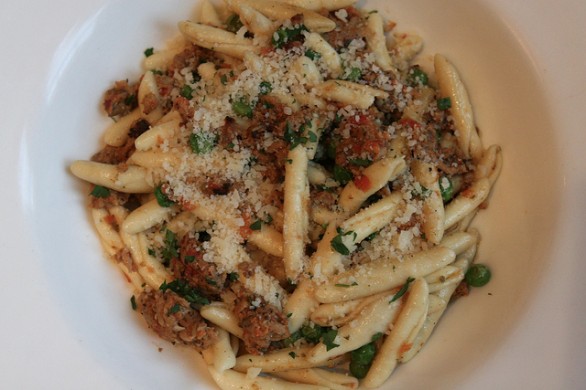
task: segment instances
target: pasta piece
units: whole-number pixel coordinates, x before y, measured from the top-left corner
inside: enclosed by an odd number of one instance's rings
[[[246,25],[248,29],[255,34],[255,37],[262,37],[266,38],[270,37],[276,28],[276,24],[254,8],[246,4],[237,1],[229,0],[225,0],[228,6],[237,13],[238,13],[242,22]]]
[[[209,365],[208,369],[212,377],[218,386],[223,390],[245,390],[249,389],[268,390],[328,390],[327,387],[321,386],[294,383],[272,378],[258,376],[254,377],[232,370],[226,370],[222,372],[219,372]]]
[[[486,150],[485,150],[476,168],[475,175],[476,180],[478,180],[485,177],[488,178],[491,188],[496,181],[499,175],[502,168],[502,151],[499,145],[492,145]]]
[[[323,82],[323,78],[319,70],[315,64],[312,60],[305,56],[302,56],[295,59],[291,66],[291,71],[295,73],[299,79],[308,87],[312,87],[319,84]]]
[[[309,360],[308,356],[311,350],[312,346],[304,346],[302,347],[294,347],[281,349],[277,351],[266,353],[263,355],[256,355],[248,354],[239,356],[236,360],[236,364],[234,368],[236,371],[245,372],[250,368],[254,367],[261,368],[265,373],[284,371],[294,369],[300,369],[320,366],[325,364],[327,359],[318,362]]]
[[[480,138],[477,131],[472,107],[465,87],[456,69],[446,58],[441,55],[437,54],[434,59],[434,65],[440,91],[442,97],[449,97],[451,102],[451,113],[454,119],[454,124],[456,128],[456,134],[460,148],[466,158],[472,158],[475,162],[479,161],[483,153],[483,149]]]
[[[152,199],[152,200],[142,205],[130,213],[121,226],[122,230],[129,234],[136,234],[146,230],[165,221],[175,209],[172,207],[163,207],[159,205],[157,199]]]
[[[141,116],[150,123],[155,123],[164,115],[160,103],[160,98],[159,89],[153,72],[146,72],[141,80],[138,91],[138,103]]]
[[[346,215],[354,213],[364,202],[370,196],[385,186],[388,182],[393,180],[401,174],[406,168],[405,160],[401,157],[388,157],[375,162],[364,170],[362,175],[368,178],[369,182],[371,183],[370,187],[367,191],[357,188],[353,181],[348,183],[340,195],[338,203],[340,207]]]
[[[136,109],[130,113],[122,117],[116,122],[109,126],[106,130],[104,136],[104,141],[107,145],[119,147],[125,144],[128,138],[128,134],[130,129],[135,122],[141,118],[141,114],[140,110]]]
[[[341,58],[334,48],[319,34],[315,33],[310,33],[305,35],[305,46],[314,51],[320,54],[322,60],[327,67],[332,78],[339,78],[343,73],[343,67]]]
[[[453,226],[467,215],[471,213],[485,201],[489,194],[490,190],[490,183],[487,178],[483,178],[473,183],[468,189],[467,189],[462,192],[446,206],[445,211],[444,229],[448,229]]]
[[[434,165],[418,160],[414,160],[411,169],[415,179],[422,185],[423,201],[423,212],[424,218],[422,226],[423,231],[427,240],[434,244],[438,244],[442,239],[444,232],[444,207],[439,184],[439,177],[437,169]]]
[[[306,9],[315,11],[319,11],[323,9],[330,11],[338,10],[339,9],[348,7],[353,5],[358,0],[275,0],[279,2],[298,6]]]
[[[243,329],[238,325],[238,320],[232,311],[228,308],[226,304],[219,302],[212,302],[211,304],[203,306],[200,310],[201,316],[221,328],[226,330],[230,333],[239,338],[242,338],[243,334]]]
[[[267,253],[277,257],[283,257],[284,249],[283,251],[284,244],[283,235],[275,229],[262,223],[260,231],[254,231],[249,235],[248,241],[255,245],[260,249]]]
[[[306,150],[302,145],[298,145],[293,150],[289,151],[288,160],[291,161],[286,167],[284,190],[284,213],[283,236],[283,259],[285,267],[285,271],[288,278],[295,281],[304,268],[305,258],[305,245],[308,240],[308,220],[309,190],[307,180],[307,169],[308,159]]]
[[[316,288],[315,295],[318,301],[324,303],[338,302],[363,297],[400,286],[409,277],[423,277],[453,262],[456,254],[451,250],[440,246],[410,255],[401,260],[394,258],[374,261],[360,265],[348,271],[339,274]]]
[[[324,16],[323,16],[316,12],[293,5],[281,3],[270,0],[232,0],[233,3],[247,5],[255,9],[269,18],[276,21],[282,21],[289,20],[294,16],[302,13],[304,18],[303,20],[304,24],[310,31],[320,33],[331,31],[336,27],[335,22]]]
[[[129,193],[153,193],[153,186],[147,181],[146,172],[143,168],[136,166],[129,166],[123,171],[119,166],[88,161],[75,161],[70,166],[71,172],[80,179],[87,181],[93,184],[103,186],[120,192]]]
[[[199,22],[205,25],[216,27],[222,27],[223,25],[219,15],[212,3],[208,0],[202,0],[199,11]]]
[[[181,47],[171,48],[164,50],[158,51],[147,57],[143,61],[143,68],[148,71],[159,71],[167,68],[172,61],[174,57],[182,52],[185,48],[180,46]]]
[[[164,122],[152,127],[135,139],[135,146],[138,151],[146,151],[154,148],[160,145],[165,140],[170,138],[179,130],[180,120],[178,119]]]
[[[218,339],[216,343],[206,350],[203,351],[204,359],[207,353],[209,356],[206,360],[206,362],[214,367],[216,371],[221,372],[233,368],[236,363],[236,357],[231,344],[229,333],[224,329],[216,327],[218,334]]]
[[[315,287],[311,280],[303,278],[297,283],[297,287],[288,299],[285,305],[284,310],[288,317],[288,327],[290,332],[292,333],[298,330],[310,316],[310,314],[318,304],[314,296],[314,289]]]
[[[434,301],[434,306],[433,310],[430,309],[423,326],[412,344],[412,348],[408,351],[404,353],[400,360],[403,363],[410,361],[421,349],[431,335],[440,318],[444,313],[449,302],[450,298],[458,285],[457,283],[447,285],[443,288],[430,296],[430,303]],[[462,271],[462,278],[475,256],[478,245],[474,245],[460,255],[454,265]],[[473,234],[478,233],[474,230]]]
[[[156,150],[151,150],[147,151],[136,151],[129,157],[128,162],[135,165],[149,169],[153,169],[162,168],[167,166],[174,167],[178,167],[180,164],[180,160],[179,156],[174,153],[167,152],[163,152]]]
[[[339,326],[347,323],[357,317],[363,308],[379,298],[382,293],[363,298],[335,303],[321,304],[311,313],[311,321],[321,326]]]
[[[422,319],[426,318],[428,306],[428,286],[424,279],[416,279],[412,285],[404,306],[392,328],[390,333],[384,341],[375,357],[369,370],[363,382],[364,386],[371,389],[381,386],[392,373],[403,353],[412,346],[404,343],[410,339],[412,334],[417,334],[423,325]]]
[[[310,351],[308,360],[318,362],[349,352],[371,342],[374,335],[385,331],[394,320],[401,306],[399,300],[391,302],[394,294],[388,293],[381,296],[362,310],[357,318],[351,322],[339,328],[337,336],[334,342],[338,345],[333,348],[328,348],[325,344],[320,342]]]
[[[469,248],[477,243],[478,237],[477,235],[466,232],[454,232],[444,237],[440,244],[442,246],[451,249],[457,255],[461,254]]]
[[[328,80],[314,87],[319,95],[326,99],[349,105],[351,104],[360,109],[366,109],[373,105],[375,97],[388,98],[388,93],[378,89],[365,85],[343,80]]]
[[[305,369],[301,369],[282,371],[273,373],[274,376],[293,382],[298,382],[316,385],[324,386],[329,389],[334,390],[340,390],[357,389],[359,384],[357,379],[351,376],[337,372],[318,368],[309,368]]]
[[[245,38],[239,38],[236,34],[217,28],[188,21],[179,22],[179,29],[191,42],[199,46],[209,49],[237,58],[242,59],[247,51],[257,52],[260,48],[253,45],[252,40]]]
[[[137,291],[140,291],[144,282],[141,276],[133,269],[134,261],[129,253],[131,264],[127,264],[124,259],[119,257],[126,255],[126,248],[116,229],[112,226],[112,222],[118,224],[124,219],[126,212],[122,207],[113,207],[112,214],[104,209],[92,209],[91,212],[94,225],[101,239],[103,247],[111,259],[115,260],[119,268],[122,272],[128,282],[132,284]],[[113,216],[115,221],[111,222]]]
[[[402,34],[394,36],[394,44],[391,49],[394,65],[398,70],[404,71],[408,69],[409,65],[415,56],[422,50],[423,44],[423,40],[418,35],[410,34]]]
[[[375,55],[375,63],[382,69],[386,71],[396,72],[393,66],[392,60],[387,49],[383,28],[383,18],[377,11],[369,15],[367,19],[366,26],[368,33],[366,38],[369,48]]]
[[[425,278],[428,284],[430,293],[433,293],[442,289],[450,285],[456,285],[460,283],[463,279],[464,275],[461,269],[457,267],[449,265],[433,273],[426,276]]]

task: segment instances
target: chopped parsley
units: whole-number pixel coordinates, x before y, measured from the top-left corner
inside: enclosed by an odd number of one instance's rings
[[[145,49],[144,52],[145,57],[149,57],[154,54],[154,48],[152,47]]]
[[[175,203],[163,192],[162,188],[162,184],[161,186],[156,187],[154,193],[156,199],[158,204],[162,207],[169,207],[173,205]]]
[[[345,77],[346,80],[354,82],[359,81],[362,76],[362,72],[360,68],[356,67],[352,67],[348,73]]]
[[[290,150],[292,150],[299,145],[307,144],[308,138],[303,135],[305,129],[305,125],[300,126],[299,130],[295,131],[287,120],[284,134],[284,138],[290,145]]]
[[[321,56],[321,54],[311,49],[309,49],[305,51],[304,55],[310,59],[314,61],[320,58]]]
[[[213,149],[216,144],[216,137],[208,133],[201,132],[199,133],[193,133],[190,135],[189,142],[191,148],[194,153],[199,154],[205,154],[209,152]]]
[[[97,185],[96,184],[90,194],[94,197],[99,198],[105,198],[109,197],[111,193],[109,189],[105,187]]]
[[[351,251],[350,250],[345,244],[342,238],[349,235],[353,235],[352,239],[355,240],[356,238],[356,233],[352,231],[347,232],[345,233],[339,229],[338,230],[338,235],[335,236],[331,241],[331,247],[336,251],[341,254],[346,256],[350,255]]]
[[[294,351],[290,351],[292,352],[289,352],[289,356],[291,356],[291,358],[295,359],[296,357],[296,353]]]
[[[187,84],[185,84],[181,89],[180,91],[180,95],[185,98],[189,100],[191,100],[193,97],[193,88]]]
[[[339,346],[339,344],[336,344],[335,341],[336,338],[338,333],[338,330],[334,329],[329,329],[322,335],[322,340],[325,346],[327,351]]]
[[[136,310],[137,309],[137,305],[135,296],[133,294],[130,299],[131,306],[132,310]]]
[[[301,40],[303,36],[302,33],[304,31],[308,31],[305,25],[301,24],[291,28],[282,27],[275,31],[272,37],[272,43],[274,47],[279,48],[290,42]]]
[[[339,165],[334,165],[333,172],[333,176],[334,180],[335,180],[342,185],[344,185],[351,181],[353,178],[353,174],[347,169]]]
[[[175,293],[186,300],[191,304],[196,305],[206,305],[211,302],[205,297],[201,295],[199,291],[193,288],[186,280],[182,279],[177,279],[169,283],[164,281],[159,288],[162,292],[169,290]]]
[[[239,280],[239,274],[236,272],[230,272],[232,273],[228,273],[227,277],[230,282],[234,282]]]
[[[262,226],[262,221],[259,219],[258,219],[250,225],[250,229],[256,231],[261,230]]]
[[[401,287],[401,288],[392,298],[389,303],[391,303],[401,298],[408,290],[409,286],[415,279],[411,277],[408,277],[405,284]]]
[[[171,260],[171,259],[179,257],[179,246],[176,234],[172,230],[167,229],[165,233],[164,241],[164,245],[161,250],[161,255],[163,259],[164,264],[168,264]]]
[[[178,303],[175,303],[167,312],[167,316],[172,315],[180,311],[181,307],[182,306]]]

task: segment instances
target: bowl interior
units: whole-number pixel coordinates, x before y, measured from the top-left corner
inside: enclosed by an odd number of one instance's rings
[[[469,0],[438,1],[416,0],[408,1],[368,1],[364,7],[380,9],[386,17],[395,21],[399,31],[417,32],[425,39],[426,47],[420,61],[428,66],[432,53],[441,52],[457,66],[468,88],[485,146],[498,142],[503,148],[504,167],[487,210],[482,211],[475,222],[483,237],[478,260],[489,265],[494,272],[491,283],[449,308],[426,347],[413,361],[397,370],[386,386],[390,388],[463,388],[495,350],[502,347],[530,301],[530,292],[538,286],[541,276],[548,265],[552,242],[548,240],[557,223],[557,194],[540,188],[557,186],[560,179],[555,133],[548,112],[547,101],[531,57],[511,27],[483,1]],[[25,145],[28,167],[26,182],[30,226],[55,297],[71,325],[72,331],[85,345],[98,364],[115,373],[124,387],[155,389],[163,387],[212,389],[212,383],[196,354],[161,342],[148,331],[131,311],[129,300],[132,293],[116,268],[105,260],[85,209],[85,192],[89,189],[69,175],[67,168],[72,159],[85,159],[97,150],[102,132],[108,123],[99,110],[102,93],[114,80],[138,77],[144,49],[161,47],[166,39],[176,34],[176,22],[190,17],[195,13],[194,2],[182,0],[156,1],[127,0],[108,3],[68,35],[53,58],[39,125],[26,134]]]

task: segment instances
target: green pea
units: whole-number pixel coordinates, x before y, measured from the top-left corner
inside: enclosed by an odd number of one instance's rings
[[[369,343],[351,352],[351,360],[357,364],[367,365],[371,363],[375,355],[376,351],[375,345],[373,343]]]
[[[491,277],[491,273],[490,269],[486,266],[482,264],[473,264],[470,268],[465,275],[465,279],[468,284],[473,287],[481,287],[485,285],[490,281]]]
[[[355,377],[355,378],[360,379],[364,378],[367,374],[370,367],[370,365],[366,365],[357,363],[355,361],[351,361],[349,365],[350,374]]]

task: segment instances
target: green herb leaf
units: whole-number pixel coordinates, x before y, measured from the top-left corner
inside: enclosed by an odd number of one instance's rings
[[[159,289],[164,292],[169,290],[184,298],[190,303],[196,305],[206,305],[210,303],[210,301],[199,293],[195,288],[191,287],[187,281],[182,279],[177,279],[169,283],[163,282]]]
[[[201,133],[194,133],[190,135],[189,143],[191,148],[194,153],[199,154],[204,154],[210,152],[214,147],[216,143],[216,138],[212,134],[200,132]]]
[[[338,234],[331,241],[331,247],[337,252],[341,254],[346,256],[350,255],[350,251],[344,244],[342,239],[342,235]]]
[[[309,49],[305,51],[304,55],[312,60],[318,60],[321,56],[321,54],[311,49]]]
[[[345,79],[349,81],[355,82],[361,79],[362,73],[361,69],[356,67],[352,67],[350,71],[346,76]]]
[[[162,189],[162,185],[156,187],[154,193],[156,199],[158,204],[162,207],[168,207],[172,206],[175,202],[170,199],[169,198],[163,191]]]
[[[164,241],[164,245],[161,251],[161,255],[163,259],[164,264],[168,264],[172,258],[179,258],[179,247],[176,235],[173,231],[167,229],[165,233]]]
[[[306,27],[302,24],[292,28],[288,28],[282,27],[275,31],[272,37],[272,43],[276,48],[280,48],[287,43],[299,40],[301,40],[303,36],[302,33],[304,31],[308,31]]]
[[[313,326],[308,324],[306,325],[305,325],[300,329],[301,335],[307,341],[311,343],[318,343],[323,334],[324,330],[321,326],[313,324]]]
[[[185,98],[189,100],[191,100],[193,97],[193,89],[190,85],[186,84],[181,88],[180,93],[180,95]]]
[[[96,184],[90,194],[91,195],[97,198],[105,198],[109,197],[111,193],[109,189],[105,187],[97,185]]]
[[[135,296],[133,294],[130,299],[131,306],[132,310],[136,310],[137,309],[137,305]]]
[[[239,280],[239,274],[236,272],[235,272],[228,273],[228,279],[230,282],[234,282]]]
[[[334,329],[329,329],[323,334],[322,339],[327,351],[339,346],[339,344],[336,344],[335,341],[336,338],[338,333],[338,330]]]
[[[185,256],[184,259],[185,263],[193,263],[195,260],[195,256],[191,255],[187,255],[189,256]]]
[[[349,162],[354,165],[362,167],[367,167],[371,165],[372,164],[372,160],[365,158],[357,158],[353,159],[350,159]]]
[[[250,225],[250,229],[256,231],[261,230],[262,226],[262,221],[259,219],[258,219]]]
[[[181,307],[182,306],[178,303],[175,303],[167,312],[167,314],[168,316],[176,313],[180,311]]]
[[[351,181],[353,178],[353,174],[347,169],[343,167],[338,165],[334,165],[333,171],[333,175],[334,179],[335,180],[342,185],[344,185]]]
[[[220,77],[220,82],[221,80],[222,85],[226,85],[228,81],[227,74],[226,76],[225,74]]]
[[[289,356],[291,356],[291,358],[295,359],[296,357],[296,353],[294,351],[290,351],[292,352],[289,352]]]
[[[145,57],[149,57],[154,54],[154,48],[152,47],[145,49],[144,52]]]
[[[389,303],[391,303],[401,298],[408,290],[409,286],[415,279],[411,277],[408,277],[405,284],[401,287],[401,288],[392,298]]]

